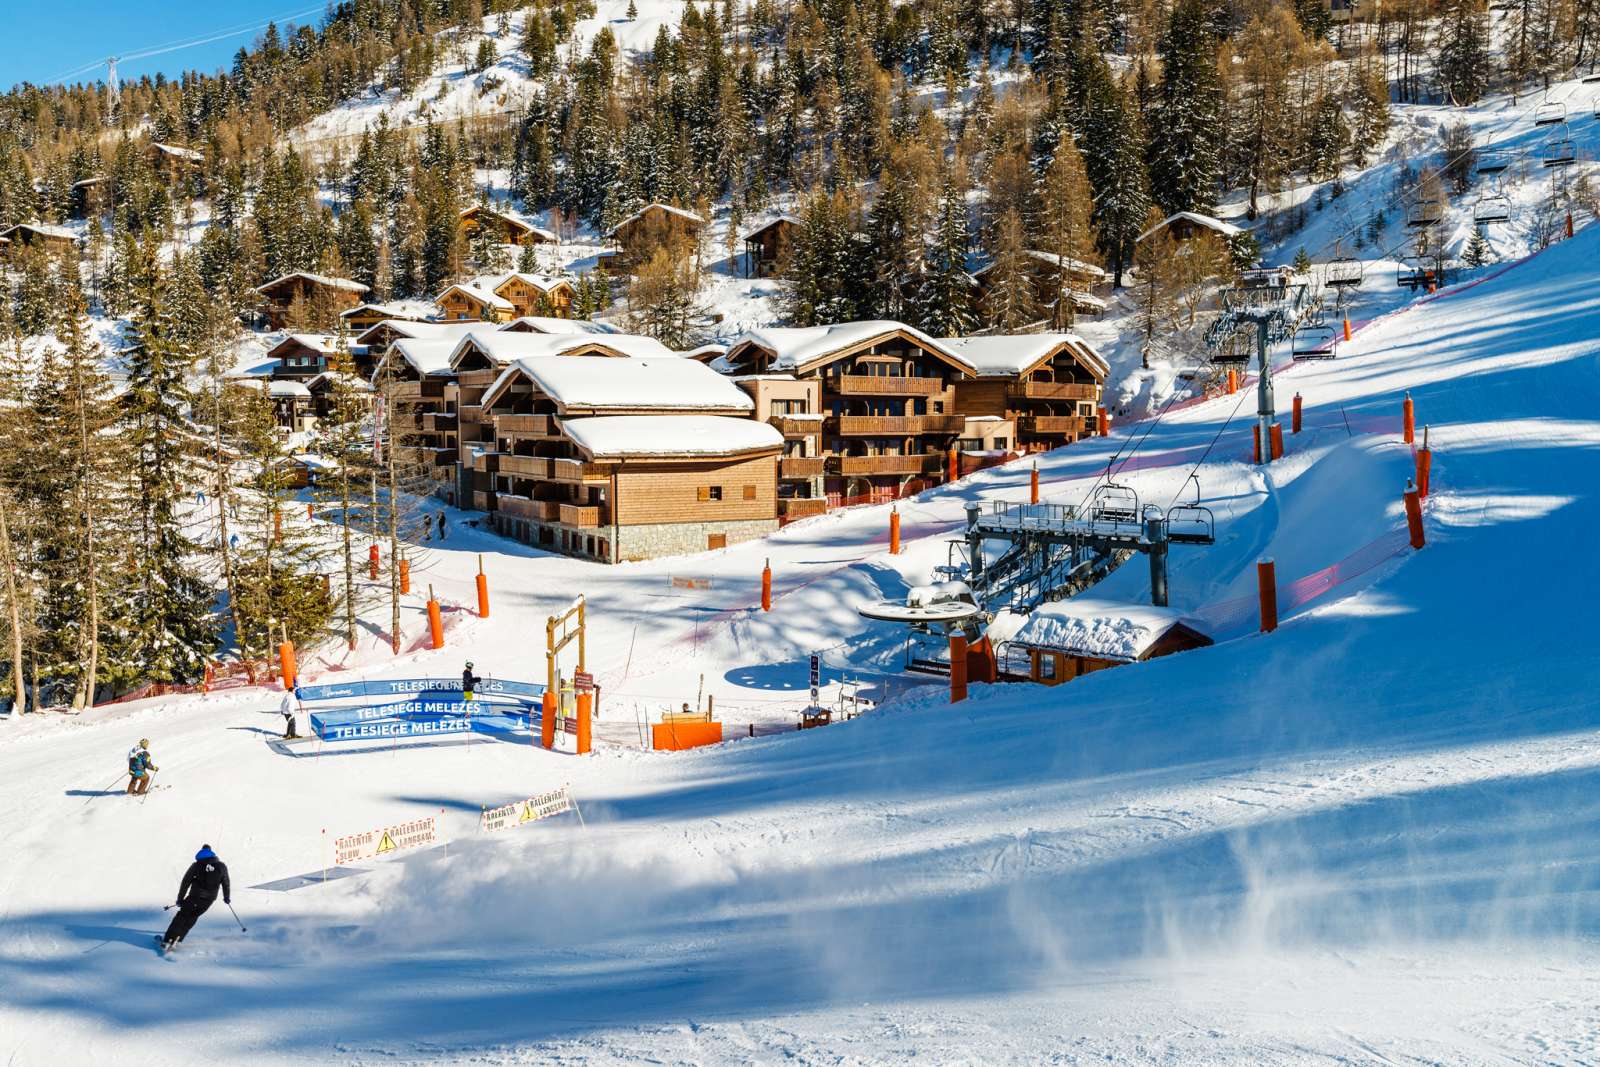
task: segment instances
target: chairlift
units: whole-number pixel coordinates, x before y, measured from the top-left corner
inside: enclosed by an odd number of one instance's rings
[[[1478,153],[1476,160],[1476,171],[1479,175],[1495,176],[1503,173],[1510,168],[1511,160],[1507,152],[1499,149],[1488,149]]]
[[[1166,531],[1168,541],[1176,543],[1197,544],[1213,544],[1215,524],[1213,512],[1208,508],[1200,504],[1200,486],[1196,475],[1191,474],[1189,480],[1195,484],[1195,500],[1190,503],[1177,503],[1170,508],[1166,517]]]
[[[1254,268],[1241,271],[1237,288],[1252,290],[1278,288],[1284,288],[1288,282],[1283,268]]]
[[[1428,257],[1410,257],[1403,261],[1396,274],[1397,287],[1411,289],[1415,291],[1436,283],[1437,273],[1434,261]]]
[[[1566,103],[1554,102],[1544,102],[1537,107],[1534,114],[1534,123],[1536,127],[1556,125],[1566,122],[1568,115]]]
[[[1108,480],[1094,490],[1090,500],[1090,517],[1092,522],[1133,523],[1139,520],[1139,504],[1137,495],[1131,487]]]
[[[1325,284],[1332,288],[1359,287],[1362,281],[1364,268],[1361,260],[1353,258],[1342,258],[1334,260],[1327,265]]]
[[[1339,332],[1331,327],[1320,327],[1303,328],[1295,333],[1292,342],[1292,354],[1295,359],[1316,359],[1335,358]]]
[[[1546,167],[1565,167],[1576,163],[1576,147],[1564,124],[1561,131],[1551,136],[1545,143],[1540,152],[1542,165]]]
[[[1490,194],[1479,197],[1473,208],[1473,219],[1481,227],[1488,224],[1509,222],[1511,218],[1511,205],[1508,197],[1502,194]]]
[[[1410,206],[1407,215],[1407,226],[1413,228],[1429,227],[1437,224],[1442,220],[1443,214],[1442,205],[1439,199],[1435,198],[1420,199]]]

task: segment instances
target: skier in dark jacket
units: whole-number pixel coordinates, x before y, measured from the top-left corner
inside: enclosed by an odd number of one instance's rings
[[[183,877],[177,899],[178,913],[173,919],[162,940],[163,951],[182,941],[201,915],[213,905],[220,889],[225,902],[231,905],[231,886],[227,868],[208,844],[204,844]]]
[[[467,661],[463,673],[463,686],[464,700],[469,701],[474,700],[474,693],[477,683],[481,682],[482,678],[474,674],[472,661]]]

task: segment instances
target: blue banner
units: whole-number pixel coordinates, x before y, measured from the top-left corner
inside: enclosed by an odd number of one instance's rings
[[[310,719],[313,732],[324,741],[403,738],[474,732],[503,733],[526,731],[530,727],[531,716],[501,708],[491,710],[476,702],[441,700],[407,702],[353,710],[362,714],[360,718],[346,714],[313,714]]]
[[[462,691],[460,677],[452,678],[388,679],[360,680],[296,688],[297,697],[303,702],[394,696],[433,692],[454,694],[458,699]],[[542,698],[545,685],[504,679],[482,678],[474,693],[490,697],[496,696],[533,702]]]

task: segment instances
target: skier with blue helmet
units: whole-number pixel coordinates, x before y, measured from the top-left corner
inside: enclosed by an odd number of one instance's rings
[[[231,904],[231,887],[227,867],[208,844],[203,844],[183,877],[178,894],[177,904],[178,910],[161,941],[162,950],[167,951],[182,941],[201,915],[213,905],[220,890],[225,903]]]

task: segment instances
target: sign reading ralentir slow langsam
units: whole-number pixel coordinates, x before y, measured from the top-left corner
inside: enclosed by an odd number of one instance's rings
[[[386,855],[393,852],[437,843],[435,817],[429,816],[361,833],[337,837],[334,842],[334,861],[336,866]]]
[[[511,803],[497,808],[485,810],[481,815],[480,826],[483,831],[492,832],[513,828],[572,810],[573,805],[569,794],[564,786],[559,789]]]

